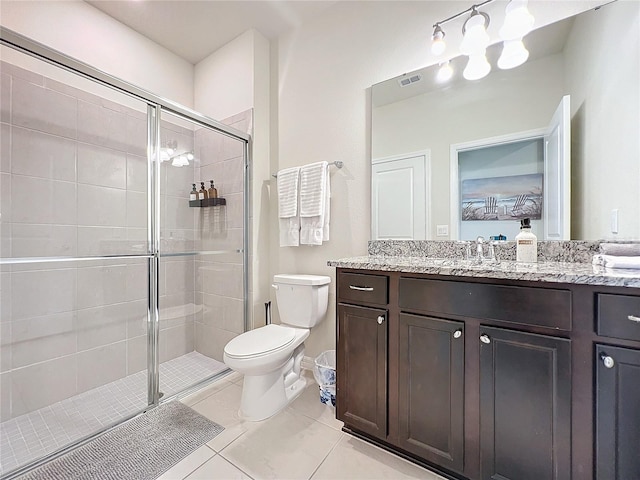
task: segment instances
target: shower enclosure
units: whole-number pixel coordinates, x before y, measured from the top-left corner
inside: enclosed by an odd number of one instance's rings
[[[118,80],[2,28],[0,99],[1,153],[0,178],[0,477],[11,478],[124,420],[228,371],[222,360],[224,344],[246,330],[248,319],[248,215],[247,190],[248,147],[251,112],[240,113],[222,124]],[[209,188],[213,179],[218,198],[207,202],[190,201],[192,186]]]

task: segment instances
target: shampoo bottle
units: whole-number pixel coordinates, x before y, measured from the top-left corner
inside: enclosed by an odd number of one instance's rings
[[[515,237],[516,243],[516,262],[526,262],[530,263],[537,262],[537,239],[536,235],[532,233],[531,229],[530,218],[525,218],[521,220],[520,233]]]
[[[190,193],[190,201],[193,201],[198,200],[198,192],[196,189],[196,183],[192,184],[192,190]]]
[[[201,188],[199,191],[199,200],[204,200],[208,199],[208,194],[203,182],[201,182]]]
[[[214,181],[212,180],[210,180],[210,187],[208,190],[209,199],[210,198],[218,198],[218,194],[217,190],[214,186]]]

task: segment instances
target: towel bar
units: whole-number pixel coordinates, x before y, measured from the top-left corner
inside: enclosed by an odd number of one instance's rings
[[[339,169],[343,168],[344,164],[344,162],[342,161],[336,161],[328,163],[328,165],[334,165]],[[277,174],[272,174],[272,177],[277,178]]]

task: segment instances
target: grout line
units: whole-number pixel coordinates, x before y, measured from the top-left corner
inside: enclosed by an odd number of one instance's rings
[[[338,444],[342,441],[345,435],[343,432],[340,432],[340,436],[339,436],[337,441],[325,456],[320,463],[312,473],[309,478],[309,480],[312,480],[314,476],[327,459],[336,448]]]

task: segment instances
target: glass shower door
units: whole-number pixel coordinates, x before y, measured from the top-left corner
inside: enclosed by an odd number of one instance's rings
[[[1,47],[1,120],[0,315],[0,475],[13,471],[136,414],[147,406],[147,330],[149,262],[147,124],[147,103],[11,49]]]
[[[244,258],[245,224],[244,200],[245,176],[245,142],[178,115],[163,111],[161,116],[160,135],[159,292],[159,366],[160,390],[166,398],[226,370],[223,360],[223,350],[226,343],[245,330],[246,280]]]

